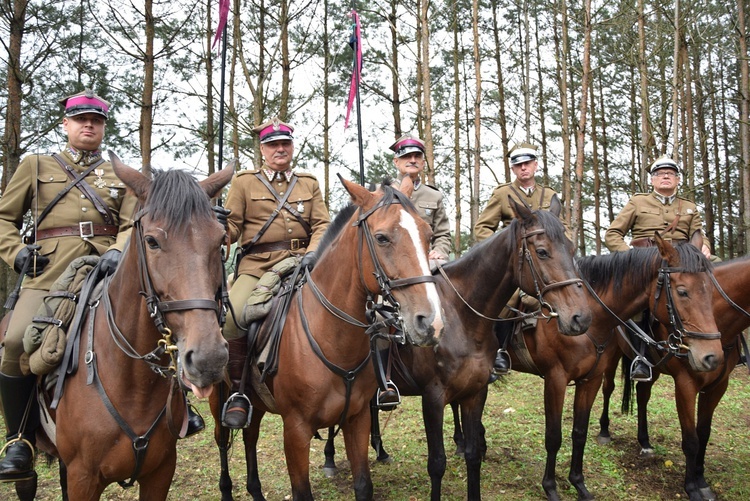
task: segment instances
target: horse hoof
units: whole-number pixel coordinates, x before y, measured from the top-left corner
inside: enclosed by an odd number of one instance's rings
[[[699,492],[703,501],[716,501],[717,497],[710,487],[699,488]]]
[[[35,499],[37,491],[37,475],[35,471],[32,478],[16,482],[15,487],[16,493],[20,501],[32,501]]]
[[[651,458],[655,456],[655,452],[653,448],[642,448],[639,455],[643,458]]]
[[[377,458],[377,461],[382,464],[389,464],[393,463],[393,459],[390,455],[386,455],[386,456]]]
[[[596,439],[599,445],[606,445],[611,443],[613,439],[609,436],[605,436],[599,435]]]
[[[336,474],[337,469],[334,467],[324,467],[323,470],[324,474],[326,478],[333,478]]]

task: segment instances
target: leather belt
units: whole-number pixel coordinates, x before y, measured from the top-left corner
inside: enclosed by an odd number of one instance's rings
[[[36,241],[40,240],[59,237],[72,236],[76,236],[82,238],[91,238],[97,236],[113,236],[118,235],[119,227],[115,225],[110,225],[94,224],[90,222],[81,222],[75,226],[44,229],[36,231]]]
[[[653,237],[641,237],[643,238],[633,239],[630,243],[631,247],[650,247],[655,245],[655,241]],[[669,241],[673,244],[682,243],[687,242],[687,239],[663,239]]]
[[[245,254],[255,254],[283,250],[287,250],[294,251],[306,248],[309,244],[309,239],[291,239],[293,240],[267,243],[255,244],[249,250],[245,250]]]

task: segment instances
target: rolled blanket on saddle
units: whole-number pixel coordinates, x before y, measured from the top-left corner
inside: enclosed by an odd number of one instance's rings
[[[56,368],[63,358],[66,345],[67,329],[75,314],[79,294],[86,276],[97,264],[100,256],[83,256],[72,261],[66,270],[53,285],[24,334],[23,344],[28,361],[30,371],[37,375],[47,374]]]
[[[239,319],[241,325],[246,326],[255,321],[265,318],[271,310],[271,300],[280,289],[283,278],[290,274],[299,263],[298,257],[290,257],[281,261],[275,265],[261,277],[246,301]]]

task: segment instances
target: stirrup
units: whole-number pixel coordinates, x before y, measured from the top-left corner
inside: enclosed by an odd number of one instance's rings
[[[251,422],[253,408],[249,398],[244,393],[236,392],[234,394],[230,395],[224,404],[221,415],[221,425],[231,429],[239,429],[246,428]],[[238,427],[231,425],[226,422],[226,417],[227,413],[230,409],[230,404],[232,405],[231,409],[238,408],[245,412],[247,416],[244,424]],[[243,404],[237,405],[236,400],[240,400]],[[234,411],[239,413],[239,410]]]
[[[638,382],[649,382],[653,380],[652,370],[651,366],[647,363],[646,359],[640,356],[636,356],[636,358],[632,361],[630,369],[631,380]],[[634,370],[638,364],[641,368],[645,368],[645,374],[636,374]]]
[[[385,383],[385,389],[379,389],[376,396],[376,404],[379,409],[385,411],[393,410],[397,406],[401,404],[401,396],[397,386],[390,380]],[[381,400],[381,397],[385,395],[391,396],[395,394],[396,398],[391,401]]]
[[[512,365],[511,359],[509,354],[507,350],[503,348],[497,350],[495,359],[493,362],[492,374],[496,376],[506,375],[511,371]],[[500,367],[497,363],[498,359],[502,359],[506,366],[506,368]]]

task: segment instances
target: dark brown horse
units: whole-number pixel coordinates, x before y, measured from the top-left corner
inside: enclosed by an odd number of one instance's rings
[[[467,469],[467,499],[480,499],[480,470],[484,449],[484,430],[481,424],[481,417],[487,396],[487,386],[498,346],[494,330],[495,318],[517,288],[542,299],[547,311],[550,307],[557,313],[555,326],[567,335],[578,335],[586,330],[591,320],[591,313],[586,301],[587,295],[575,270],[572,244],[565,236],[563,226],[554,214],[544,211],[529,212],[524,206],[516,205],[517,217],[509,227],[471,249],[465,256],[444,266],[441,273],[436,276],[441,302],[445,311],[445,334],[436,350],[405,346],[399,348],[398,355],[403,365],[403,372],[399,373],[399,364],[395,363],[393,378],[403,395],[421,395],[428,450],[428,470],[431,481],[431,500],[441,499],[442,480],[446,466],[446,457],[443,436],[443,421],[444,407],[451,402],[459,403],[465,432],[464,453]],[[333,444],[330,439],[326,449],[326,468],[333,468]],[[375,440],[374,445],[381,461],[388,457]],[[372,426],[378,426],[376,414]]]
[[[256,447],[261,421],[266,412],[281,414],[284,428],[284,447],[294,500],[312,499],[309,471],[310,441],[319,429],[339,424],[343,433],[352,472],[356,500],[372,500],[373,490],[367,454],[370,425],[368,403],[378,386],[370,360],[370,340],[365,332],[368,325],[366,311],[377,295],[391,293],[399,306],[407,343],[434,347],[442,330],[442,318],[437,291],[429,272],[427,251],[430,235],[429,227],[419,217],[406,196],[387,185],[374,194],[355,184],[343,181],[355,204],[339,212],[320,244],[320,258],[304,286],[295,292],[279,343],[278,370],[264,381],[268,389],[252,391],[253,412],[249,427],[243,430],[248,473],[247,488],[255,500],[264,500],[258,475]],[[231,499],[231,484],[226,459],[226,434],[217,426],[216,437],[222,456],[221,499]],[[222,401],[211,396],[212,413],[219,424]],[[259,399],[259,391],[266,391],[272,398]]]
[[[55,427],[45,427],[47,437],[39,437],[38,447],[61,458],[61,482],[66,500],[98,500],[106,486],[114,482],[131,485],[137,480],[141,500],[166,500],[176,465],[176,442],[186,418],[186,405],[177,377],[199,396],[207,396],[215,383],[222,380],[228,358],[227,342],[222,338],[220,320],[223,315],[222,297],[225,286],[221,249],[226,233],[211,209],[210,201],[230,180],[234,171],[231,166],[198,183],[191,175],[179,170],[155,172],[153,181],[125,165],[111,153],[114,171],[136,194],[142,208],[134,217],[133,233],[115,274],[106,280],[101,299],[88,306],[83,318],[78,352],[71,351],[72,368],[64,383],[64,391],[52,415]]]
[[[642,454],[651,456],[654,452],[649,439],[647,417],[647,405],[651,395],[651,389],[659,374],[668,374],[674,379],[675,401],[682,432],[682,447],[686,460],[684,488],[691,501],[717,499],[705,478],[705,455],[711,432],[711,426],[714,413],[728,386],[728,380],[740,357],[740,344],[739,337],[744,329],[750,327],[750,285],[748,278],[750,271],[750,256],[716,264],[713,273],[722,291],[714,287],[712,301],[714,314],[721,337],[724,357],[722,363],[708,371],[695,367],[691,359],[683,357],[671,357],[655,367],[654,378],[651,382],[640,382],[636,384],[637,395],[638,439]],[[605,385],[604,397],[605,405],[601,421],[600,442],[611,441],[609,431],[608,403],[612,393],[614,370]],[[659,337],[665,337],[664,326],[658,326]],[[629,394],[630,386],[626,385],[624,397]]]
[[[690,302],[698,302],[705,293],[709,277],[702,272],[707,264],[695,247],[680,246],[676,249],[666,242],[660,241],[660,248],[641,249],[604,256],[586,257],[578,260],[581,276],[591,284],[602,302],[591,295],[586,296],[594,318],[585,336],[560,336],[556,319],[551,322],[539,321],[535,330],[524,331],[522,343],[516,336],[509,347],[513,369],[544,377],[545,414],[547,462],[542,485],[549,499],[559,499],[555,478],[556,458],[562,442],[562,415],[567,384],[575,382],[573,437],[573,450],[569,478],[578,491],[580,500],[593,498],[585,487],[582,469],[585,444],[591,407],[602,380],[602,375],[608,367],[616,366],[621,354],[613,329],[620,322],[618,318],[628,318],[649,306],[658,305],[655,311],[657,317],[668,323],[670,318],[665,308],[666,292],[660,289],[659,281],[664,279],[665,261],[672,267],[679,265],[685,272],[669,274],[672,288],[678,291],[675,298],[679,302],[677,310],[699,328],[712,329],[712,319],[708,310],[706,318],[696,318],[681,294],[689,292]],[[715,352],[720,348],[716,342],[691,338],[685,341],[695,348],[696,357],[708,365],[719,363]],[[452,401],[456,426],[454,438],[461,453],[466,448],[464,434],[461,429],[457,403]],[[478,486],[468,491],[478,494]],[[448,339],[450,331],[446,330],[444,338]],[[486,446],[481,443],[480,448],[483,453]],[[468,499],[478,499],[478,495]]]

